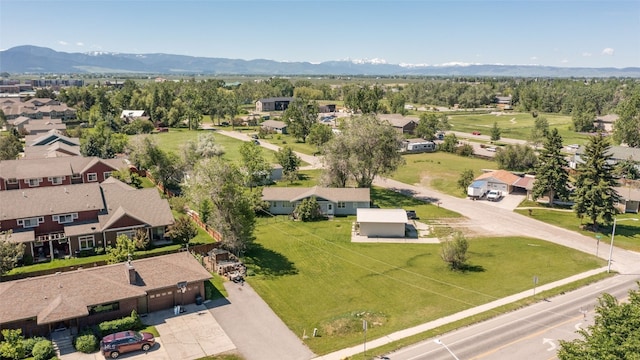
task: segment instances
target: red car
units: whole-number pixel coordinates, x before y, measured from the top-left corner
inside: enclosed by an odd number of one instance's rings
[[[100,343],[100,348],[104,356],[113,359],[118,358],[120,354],[138,350],[147,351],[155,344],[155,339],[153,334],[145,332],[128,331],[124,331],[104,336]]]
[[[473,131],[472,134],[475,135],[481,135],[481,132],[479,131]]]

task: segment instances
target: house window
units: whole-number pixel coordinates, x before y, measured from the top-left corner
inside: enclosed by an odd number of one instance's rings
[[[98,181],[97,180],[97,173],[88,173],[87,176],[87,181],[92,182]]]
[[[73,213],[71,214],[53,215],[52,217],[53,221],[56,221],[60,224],[69,223],[78,218],[78,214],[77,213]]]
[[[42,180],[41,178],[37,178],[33,179],[28,179],[27,181],[29,186],[31,187],[35,187],[39,186],[39,185]]]
[[[344,202],[338,202],[337,204],[337,208],[342,209],[346,208],[346,203]]]
[[[279,202],[275,201],[271,203],[272,207],[276,208],[277,206],[278,208],[278,203]]]
[[[100,304],[101,305],[88,306],[88,310],[90,315],[115,311],[119,310],[119,302],[112,302],[114,303]]]
[[[18,225],[24,226],[22,227],[24,228],[28,228],[37,227],[39,224],[44,222],[44,218],[42,217],[33,217],[35,218],[18,219],[17,221]]]
[[[127,231],[121,231],[116,233],[117,238],[118,237],[122,235],[124,235],[128,237],[129,239],[133,239],[135,235],[135,230],[131,230]]]
[[[83,250],[93,249],[95,246],[95,240],[94,235],[85,235],[87,236],[82,236],[78,237],[80,249]]]
[[[48,177],[49,181],[54,185],[59,185],[63,183],[64,177]]]
[[[104,179],[106,179],[110,177],[111,177],[112,172],[110,171],[106,172],[103,173]]]
[[[11,178],[7,180],[7,184],[17,184],[18,182],[19,181],[15,178]]]

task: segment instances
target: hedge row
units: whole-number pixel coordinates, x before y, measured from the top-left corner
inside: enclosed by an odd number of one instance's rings
[[[144,327],[140,317],[134,309],[130,316],[110,321],[106,321],[99,324],[98,328],[101,336],[103,337],[107,335],[122,331],[131,330],[139,330]]]

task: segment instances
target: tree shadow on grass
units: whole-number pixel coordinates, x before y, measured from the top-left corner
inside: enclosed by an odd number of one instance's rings
[[[460,267],[459,271],[464,272],[484,272],[486,271],[484,267],[480,265],[466,264],[465,264]]]
[[[270,277],[290,275],[294,275],[298,273],[298,271],[295,267],[293,262],[289,261],[286,257],[279,253],[265,248],[259,244],[253,244],[251,250],[247,252],[244,261],[247,265],[249,269],[253,271],[255,275],[258,275]]]
[[[382,207],[409,207],[419,205],[426,203],[438,203],[440,199],[431,197],[421,196],[417,196],[415,191],[408,189],[401,189],[393,188],[385,189],[371,188],[371,197],[375,204]]]

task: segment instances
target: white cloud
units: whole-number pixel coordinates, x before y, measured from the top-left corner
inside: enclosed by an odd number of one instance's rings
[[[82,42],[77,42],[76,45],[79,46],[84,46],[84,43]]]
[[[536,60],[539,58],[537,56],[534,56],[530,57],[530,60]]]
[[[582,55],[584,57],[591,57],[592,55],[591,53],[587,52],[583,52]]]
[[[602,55],[607,55],[612,56],[614,53],[614,49],[612,48],[606,48],[602,50]]]
[[[569,60],[565,59],[561,60],[560,62],[564,64],[569,63]]]
[[[58,44],[65,46],[66,46],[69,44],[65,41],[60,40],[59,42],[58,40]]]

